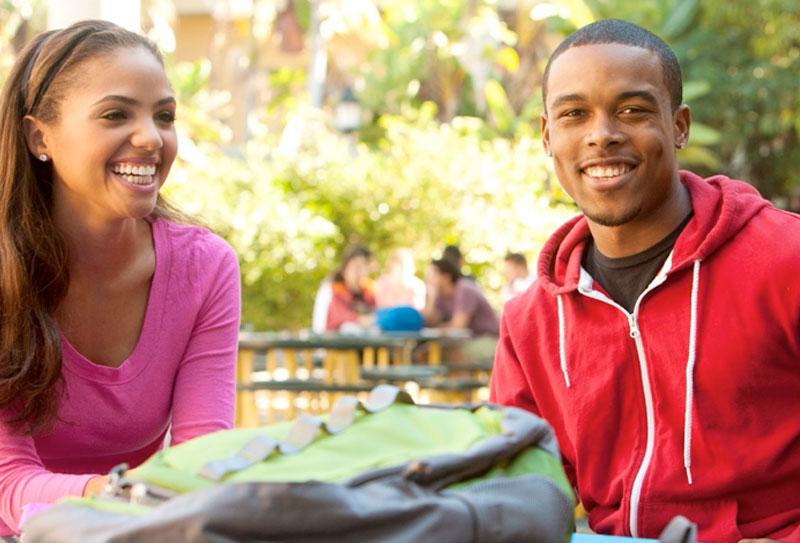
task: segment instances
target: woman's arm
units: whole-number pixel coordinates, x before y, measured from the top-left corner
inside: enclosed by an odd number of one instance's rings
[[[90,474],[84,475],[71,475],[54,473],[46,470],[38,454],[32,437],[18,432],[5,423],[0,422],[0,535],[4,535],[4,530],[15,533],[19,531],[18,525],[23,506],[30,503],[52,503],[65,496],[83,496],[87,484],[94,476]]]
[[[232,427],[234,418],[235,380],[240,313],[240,279],[237,259],[232,249],[216,237],[218,266],[213,266],[213,260],[204,264],[210,268],[210,282],[204,292],[200,310],[180,364],[174,387],[172,409],[172,443],[177,444],[203,434]]]

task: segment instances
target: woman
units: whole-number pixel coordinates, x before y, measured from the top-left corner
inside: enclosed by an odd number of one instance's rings
[[[330,331],[338,331],[345,325],[367,326],[372,323],[375,306],[375,299],[369,275],[370,260],[372,256],[371,252],[365,247],[358,245],[350,247],[344,252],[341,263],[333,275],[331,285],[332,295],[327,315],[326,329]]]
[[[20,55],[4,87],[0,112],[0,425],[0,536],[18,532],[22,507],[31,503],[48,503],[67,495],[91,495],[103,488],[108,470],[118,463],[139,464],[162,446],[168,430],[173,444],[232,425],[235,361],[239,315],[239,277],[235,255],[227,244],[203,228],[189,225],[159,197],[159,191],[176,156],[175,101],[158,49],[145,38],[105,21],[86,21],[38,36]]]
[[[378,308],[384,308],[398,306],[411,306],[421,311],[425,304],[425,283],[415,275],[415,267],[413,255],[410,249],[402,248],[397,248],[390,253],[387,263],[386,272],[376,280],[375,285],[376,304]]]

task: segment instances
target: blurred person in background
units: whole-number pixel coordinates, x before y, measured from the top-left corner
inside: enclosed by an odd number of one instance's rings
[[[468,330],[475,338],[462,346],[459,358],[465,361],[482,361],[493,358],[499,329],[499,321],[496,313],[475,282],[462,276],[455,264],[448,259],[433,259],[426,273],[427,294],[425,307],[422,312],[427,326],[453,330]]]
[[[332,274],[330,284],[331,296],[326,319],[326,331],[341,331],[343,326],[347,328],[351,326],[370,326],[373,321],[373,316],[376,306],[373,284],[369,276],[372,259],[372,252],[366,247],[362,245],[354,245],[349,247],[344,251],[340,265]]]
[[[377,308],[384,308],[398,306],[410,306],[421,311],[425,304],[426,287],[424,281],[415,275],[415,265],[412,250],[405,248],[398,248],[392,251],[388,259],[385,272],[375,282],[374,289]]]
[[[465,270],[466,261],[464,256],[458,245],[450,244],[445,247],[442,253],[441,259],[451,262],[457,269],[461,275],[461,277],[468,280],[475,281],[475,277],[469,274],[467,269]]]
[[[529,271],[526,257],[520,253],[509,253],[504,257],[503,274],[505,281],[501,294],[503,303],[524,292],[535,281],[535,274],[531,274]]]

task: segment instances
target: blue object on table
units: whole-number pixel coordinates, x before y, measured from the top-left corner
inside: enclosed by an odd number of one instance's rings
[[[424,320],[421,313],[411,306],[395,306],[378,310],[376,313],[376,323],[383,331],[392,332],[409,332],[418,331],[422,329],[424,325]]]

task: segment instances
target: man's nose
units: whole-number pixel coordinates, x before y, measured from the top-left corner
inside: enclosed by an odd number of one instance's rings
[[[619,144],[625,139],[625,135],[621,130],[618,123],[612,116],[605,114],[597,114],[591,121],[586,137],[586,143],[590,146],[594,146],[604,148],[614,144]]]

